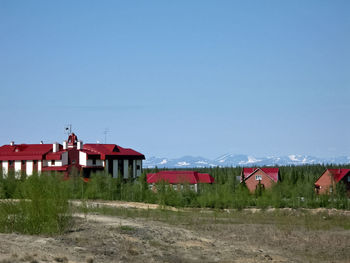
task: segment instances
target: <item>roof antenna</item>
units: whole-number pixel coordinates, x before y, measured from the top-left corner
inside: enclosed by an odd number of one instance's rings
[[[67,124],[64,128],[66,134],[69,135],[72,133],[72,125],[71,124]]]
[[[104,135],[104,140],[106,145],[107,143],[107,133],[111,132],[109,130],[109,128],[105,128],[104,133],[103,131]]]

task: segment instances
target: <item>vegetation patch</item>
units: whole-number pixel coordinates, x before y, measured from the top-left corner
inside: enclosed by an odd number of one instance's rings
[[[40,176],[34,175],[20,182],[14,195],[19,200],[3,200],[0,204],[0,232],[16,232],[28,234],[52,234],[64,232],[71,222],[71,217],[68,199],[68,192],[60,177],[54,176]]]

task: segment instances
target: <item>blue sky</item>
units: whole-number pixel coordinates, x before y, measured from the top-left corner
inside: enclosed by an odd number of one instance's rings
[[[20,1],[0,0],[0,113],[2,117],[0,144],[6,144],[13,140],[19,143],[53,142],[65,140],[64,126],[70,122],[79,138],[86,142],[104,141],[103,131],[108,128],[107,142],[136,149],[148,156],[180,157],[187,154],[213,158],[225,153],[240,153],[258,156],[299,153],[325,157],[350,155],[350,15],[350,1],[222,1]]]

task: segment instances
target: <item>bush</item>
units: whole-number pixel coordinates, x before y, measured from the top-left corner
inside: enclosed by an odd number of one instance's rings
[[[23,182],[18,187],[18,195],[21,199],[17,202],[16,200],[10,200],[0,203],[0,232],[18,232],[28,234],[36,234],[47,233],[45,234],[61,233],[65,230],[71,221],[71,216],[69,212],[68,194],[67,187],[62,182],[61,177],[42,174],[41,176],[33,175]]]

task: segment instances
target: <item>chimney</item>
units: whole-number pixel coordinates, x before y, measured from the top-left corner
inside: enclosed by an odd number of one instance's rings
[[[40,141],[40,144],[43,144],[43,141]]]
[[[57,142],[56,142],[54,143],[53,144],[53,150],[54,154],[56,152],[58,152],[59,148],[59,146]]]
[[[63,141],[63,149],[66,150],[67,150],[67,141],[65,141],[67,140]]]
[[[77,144],[77,149],[80,150],[83,148],[83,142],[82,141],[78,141]]]
[[[14,141],[11,141],[10,145],[13,146],[14,146]]]

